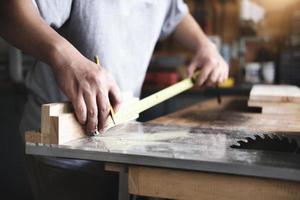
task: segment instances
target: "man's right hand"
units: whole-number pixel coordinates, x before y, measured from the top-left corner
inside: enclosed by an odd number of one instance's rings
[[[86,125],[86,131],[88,135],[93,135],[97,129],[101,132],[105,129],[107,119],[109,115],[110,104],[114,110],[117,110],[121,102],[121,97],[119,89],[111,74],[107,70],[82,56],[81,54],[73,57],[72,62],[63,63],[58,67],[53,67],[56,79],[60,87],[60,88],[72,103],[78,120],[81,124]]]

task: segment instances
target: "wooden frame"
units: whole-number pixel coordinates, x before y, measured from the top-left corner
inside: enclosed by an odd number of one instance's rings
[[[162,198],[184,200],[212,200],[216,199],[221,200],[254,200],[279,200],[286,199],[293,200],[300,199],[300,183],[296,182],[252,177],[232,175],[180,170],[163,168],[126,165],[107,163],[105,169],[108,171],[120,172],[121,173],[128,172],[128,190],[129,194]]]

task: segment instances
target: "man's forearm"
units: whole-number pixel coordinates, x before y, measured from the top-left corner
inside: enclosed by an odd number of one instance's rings
[[[211,43],[208,38],[203,32],[199,25],[191,15],[192,14],[187,14],[178,25],[175,30],[173,35],[176,40],[190,50],[195,52],[200,49],[205,47],[207,44],[211,44]]]
[[[37,10],[33,5],[31,0],[0,0],[0,32],[1,36],[9,42],[26,53],[30,54],[52,66],[57,66],[61,65],[61,62],[66,62],[68,54],[66,52],[66,48],[71,53],[72,51],[76,52],[74,47],[51,28],[40,16]]]

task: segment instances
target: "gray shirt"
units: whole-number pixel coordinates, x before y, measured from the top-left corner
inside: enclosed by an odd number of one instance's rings
[[[43,19],[60,34],[72,44],[87,58],[92,59],[95,55],[99,56],[102,66],[108,69],[113,75],[122,92],[130,92],[138,98],[146,71],[148,65],[156,43],[160,39],[166,38],[175,28],[188,11],[186,4],[181,0],[32,0]],[[59,89],[50,67],[42,62],[38,61],[29,73],[26,79],[26,85],[29,90],[28,101],[25,107],[23,116],[20,127],[21,134],[28,130],[38,130],[40,127],[40,109],[42,104],[52,102],[61,102],[67,100],[66,96]],[[87,161],[43,158],[44,162],[62,167],[82,169],[93,164]]]
[[[62,0],[32,0],[43,19],[53,28],[73,45],[86,57],[92,60],[95,55],[99,56],[102,65],[112,73],[121,91],[133,93],[137,98],[140,94],[141,88],[148,65],[156,43],[160,39],[166,38],[175,28],[188,11],[186,4],[181,0]],[[66,97],[59,89],[50,67],[42,62],[38,61],[28,74],[26,80],[26,85],[29,90],[29,95],[21,124],[21,132],[28,130],[38,130],[40,127],[40,106],[44,103],[67,101]]]

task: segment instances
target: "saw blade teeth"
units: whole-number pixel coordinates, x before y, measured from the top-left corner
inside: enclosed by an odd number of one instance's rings
[[[270,140],[272,140],[272,136],[267,134],[264,134],[265,138],[265,139]]]
[[[276,134],[273,133],[268,135],[271,140],[275,139],[276,138]]]
[[[256,134],[244,138],[237,141],[235,145],[232,145],[233,148],[244,149],[249,149],[262,150],[271,151],[286,152],[290,152],[298,154],[300,151],[299,145],[297,140],[288,136],[284,135],[268,134]]]
[[[236,145],[232,145],[231,148],[240,149],[243,147]]]
[[[294,145],[298,146],[298,144],[296,140],[291,138],[289,142],[291,144],[289,145]]]
[[[264,134],[262,135],[263,139],[267,139],[269,136],[266,134]]]
[[[244,141],[239,140],[241,141],[237,141],[237,144],[241,146],[241,145],[246,144],[248,143]]]
[[[255,140],[250,137],[246,137],[245,140],[246,138],[246,142],[244,143],[249,143],[254,141]]]
[[[273,140],[277,140],[280,141],[281,140],[279,136],[274,134],[273,139]]]
[[[263,137],[259,135],[255,135],[255,139],[254,140],[258,141],[263,140]]]
[[[281,138],[281,141],[287,144],[290,144],[291,143],[291,139],[290,141],[287,137],[284,136],[279,137]]]

